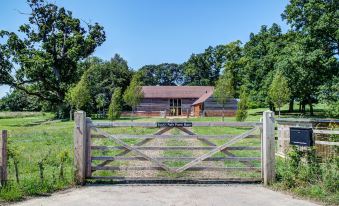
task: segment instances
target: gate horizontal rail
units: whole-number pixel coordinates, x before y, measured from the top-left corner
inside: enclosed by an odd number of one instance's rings
[[[147,139],[151,138],[168,139],[195,139],[199,138],[208,139],[220,139],[233,138],[237,136],[237,135],[228,134],[224,135],[179,135],[150,135],[152,134],[146,135],[138,135],[120,134],[114,134],[115,137],[119,139]],[[101,135],[96,134],[92,134],[91,138],[96,139],[96,138],[101,139],[101,138],[108,139],[108,137]],[[244,138],[258,138],[258,135],[248,135],[248,136]]]
[[[157,123],[155,122],[91,122],[90,126],[99,128],[110,127],[157,127]],[[240,127],[257,127],[255,126],[261,127],[263,123],[253,122],[192,122],[192,127],[207,127],[211,126]]]
[[[216,146],[133,146],[131,147],[140,150],[209,150],[217,148]],[[121,146],[91,146],[91,149],[94,150],[118,150],[125,149],[125,147]],[[242,146],[231,146],[229,147],[228,147],[224,150],[261,150],[261,148],[260,147]]]
[[[249,171],[254,170],[260,172],[261,167],[191,167],[189,168],[188,168],[184,171]],[[99,166],[95,166],[91,168],[93,171],[100,170],[107,170],[118,171],[137,170],[161,170],[165,171],[165,169],[161,167],[152,166],[148,167],[135,167],[127,166],[129,167],[110,166],[105,166],[101,167]],[[174,169],[180,169],[178,168],[171,168]]]
[[[258,183],[262,182],[262,178],[212,178],[214,179],[206,178],[189,178],[191,179],[183,178],[170,179],[168,178],[158,178],[136,177],[114,176],[93,176],[95,177],[91,177],[88,179],[97,180],[112,180],[117,184],[126,184],[124,183],[133,184],[142,184],[146,183],[149,184],[153,183],[172,184],[219,184],[240,183]]]
[[[261,157],[211,157],[204,160],[202,161],[252,161],[261,160]],[[114,157],[110,156],[94,156],[96,157],[91,157],[91,160],[103,160],[122,161],[128,161],[132,160],[147,161],[146,159],[140,156],[141,157],[124,157],[118,156]],[[196,159],[193,157],[158,157],[153,159],[164,161],[172,161],[176,160],[183,161],[190,161]]]

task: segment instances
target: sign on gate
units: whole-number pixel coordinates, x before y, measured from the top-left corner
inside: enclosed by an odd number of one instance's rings
[[[157,127],[192,127],[192,122],[157,122]]]

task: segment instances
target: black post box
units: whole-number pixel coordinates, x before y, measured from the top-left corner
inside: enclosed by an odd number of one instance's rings
[[[313,129],[311,128],[304,128],[290,127],[290,144],[294,145],[303,146],[314,146],[313,135]]]

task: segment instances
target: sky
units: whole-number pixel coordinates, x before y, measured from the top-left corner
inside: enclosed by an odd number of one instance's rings
[[[120,54],[123,58],[127,60],[130,67],[136,70],[144,65],[151,64],[172,63],[184,63],[192,53],[201,53],[209,46],[215,46],[219,44],[225,44],[239,39],[244,43],[248,41],[250,32],[258,33],[261,25],[270,25],[277,22],[285,32],[289,28],[281,18],[281,14],[289,0],[49,0],[53,3],[73,12],[73,16],[80,19],[84,22],[97,23],[103,26],[106,33],[106,41],[92,55],[108,60],[116,53]],[[28,16],[19,13],[30,13],[25,0],[0,0],[0,29],[17,32],[19,26],[27,22]],[[10,89],[6,86],[0,86],[0,97],[4,96]]]

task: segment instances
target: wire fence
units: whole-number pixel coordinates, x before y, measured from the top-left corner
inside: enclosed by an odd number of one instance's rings
[[[8,158],[7,173],[8,173],[7,182],[14,187],[21,188],[22,190],[43,191],[53,190],[56,188],[61,188],[70,184],[73,182],[73,130],[68,127],[59,127],[56,129],[46,128],[33,131],[28,128],[20,131],[8,131],[7,142],[7,154]]]

